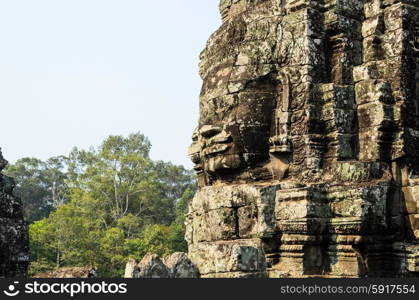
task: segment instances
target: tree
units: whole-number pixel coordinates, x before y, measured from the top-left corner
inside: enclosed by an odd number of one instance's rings
[[[186,190],[196,191],[195,176],[193,172],[184,168],[183,166],[179,166],[164,162],[158,160],[154,165],[155,174],[159,192],[159,196],[160,202],[163,202],[163,205],[168,211],[159,211],[159,216],[161,219],[157,218],[154,222],[169,225],[177,218],[176,211],[177,202],[181,200]],[[184,212],[186,214],[186,206]]]
[[[54,235],[54,229],[48,219],[44,219],[34,223],[30,225],[29,229],[30,245],[30,252],[31,254],[30,259],[31,263],[29,273],[31,275],[44,272],[52,269],[56,266],[55,263]]]
[[[126,262],[126,252],[124,248],[125,237],[124,233],[121,229],[117,228],[110,228],[105,231],[103,236],[100,241],[100,252],[102,257],[102,261],[99,267],[98,271],[102,276],[111,277],[122,277],[123,273],[123,267]]]
[[[49,159],[45,162],[35,158],[23,158],[17,161],[15,164],[9,165],[5,171],[5,174],[15,179],[16,183],[15,194],[22,199],[24,210],[24,215],[27,222],[32,223],[45,217],[58,206],[64,204],[68,199],[68,191],[66,183],[67,176],[65,170],[65,164],[66,158],[62,156],[58,156]]]
[[[186,243],[184,239],[184,216],[188,204],[196,188],[194,175],[183,167],[160,161],[156,162],[152,161],[149,156],[151,145],[147,138],[139,133],[126,136],[110,136],[97,148],[82,151],[76,148],[66,157],[55,158],[41,164],[43,177],[48,184],[44,189],[50,198],[49,203],[58,203],[48,217],[31,225],[30,230],[32,266],[31,274],[53,268],[67,266],[96,266],[100,277],[121,277],[125,263],[130,256],[139,260],[149,251],[163,255],[178,251],[186,251]],[[53,184],[54,182],[64,183],[66,189],[62,189],[62,185]],[[59,195],[63,195],[66,200],[63,204]]]
[[[44,163],[43,175],[47,190],[49,191],[50,201],[53,207],[56,208],[65,203],[68,199],[68,190],[66,181],[67,181],[66,165],[67,159],[64,155],[50,158]]]
[[[94,198],[101,199],[102,205],[107,211],[110,218],[109,221],[114,225],[118,219],[132,213],[137,216],[143,214],[150,196],[154,192],[152,184],[150,180],[152,163],[149,157],[150,143],[142,134],[138,133],[129,135],[127,138],[120,136],[111,136],[103,142],[101,146],[97,149],[92,149],[88,152],[75,149],[70,155],[72,162],[70,163],[71,169],[72,186],[80,188],[92,194]]]

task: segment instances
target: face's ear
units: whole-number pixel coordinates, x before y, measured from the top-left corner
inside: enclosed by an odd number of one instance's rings
[[[278,76],[278,81],[280,85],[280,89],[278,89],[277,101],[277,105],[274,114],[274,120],[273,127],[271,127],[270,150],[271,154],[282,155],[292,153],[292,147],[290,137],[290,130],[292,113],[291,110],[291,96],[292,98],[290,79],[288,73],[281,72]]]
[[[283,72],[281,72],[279,76],[282,87],[281,99],[280,100],[282,105],[281,106],[282,111],[287,112],[290,110],[291,103],[291,91],[290,80],[289,75]]]

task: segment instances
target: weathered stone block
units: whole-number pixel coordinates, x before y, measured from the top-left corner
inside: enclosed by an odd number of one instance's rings
[[[236,185],[232,185],[227,187],[208,187],[200,190],[192,201],[189,209],[190,215],[189,219],[193,218],[194,224],[186,227],[194,241],[203,241],[226,240],[233,238],[259,236],[270,236],[274,231],[274,217],[275,193],[280,187],[279,185],[266,187],[262,186]],[[256,217],[251,220],[249,218],[249,214]],[[196,231],[190,231],[189,228],[196,228]]]
[[[314,104],[328,105],[332,106],[336,109],[341,109],[348,110],[355,109],[356,107],[354,99],[354,90],[353,86],[345,85],[338,85],[331,83],[325,84],[317,84],[313,86],[313,94]]]
[[[29,246],[28,227],[23,218],[23,210],[21,201],[15,196],[13,192],[15,185],[14,180],[2,174],[1,171],[7,166],[7,162],[3,157],[0,150],[0,254],[0,277],[26,277],[29,263]]]
[[[355,85],[355,94],[356,104],[360,105],[371,102],[381,102],[385,103],[390,104],[395,101],[393,99],[391,86],[389,82],[382,80],[363,80]]]
[[[408,255],[407,256],[407,269],[409,272],[418,273],[419,271],[419,246],[415,245],[411,245],[407,247],[406,251]]]
[[[364,132],[374,127],[383,126],[388,126],[393,120],[393,111],[392,106],[379,102],[372,102],[368,103],[358,106],[358,122],[360,131]]]
[[[321,193],[317,193],[307,188],[300,189],[287,191],[288,190],[279,190],[277,193],[275,212],[276,220],[294,220],[308,218],[324,218],[329,216],[329,213],[325,204],[324,197]]]
[[[409,224],[411,229],[412,229],[413,233],[418,241],[419,241],[419,214],[409,214],[408,217]]]
[[[404,196],[406,211],[409,214],[418,214],[419,212],[419,186],[408,186],[410,187],[406,187],[402,188],[402,189]]]
[[[138,270],[138,274],[135,275],[139,278],[171,278],[172,276],[170,269],[166,266],[158,255],[154,254],[147,254],[141,261],[137,266]]]
[[[386,31],[390,31],[389,32],[401,29],[409,29],[410,26],[414,24],[413,18],[415,18],[415,14],[417,14],[417,8],[407,5],[403,3],[398,3],[398,4],[388,7],[384,10],[384,18]]]
[[[190,245],[189,251],[189,255],[192,261],[199,269],[201,274],[205,276],[206,275],[215,273],[236,272],[262,272],[266,269],[264,253],[258,240],[249,240],[242,240],[207,243],[201,243]]]
[[[361,230],[363,233],[379,233],[386,229],[387,225],[388,197],[391,196],[389,185],[373,185],[365,187],[347,187],[344,189],[341,187],[333,187],[327,194],[327,198],[329,202],[332,218],[329,227],[333,232],[351,234],[355,234]]]
[[[360,17],[363,13],[363,6],[361,1],[356,1],[336,0],[329,0],[325,1],[325,8],[329,9],[334,8],[336,14],[345,16],[350,18],[359,19],[360,19]]]
[[[258,236],[258,223],[257,221],[259,217],[258,214],[258,209],[256,205],[247,205],[249,206],[240,207],[237,211],[238,217],[239,237],[242,238],[253,238]]]
[[[358,66],[354,67],[353,72],[353,78],[356,83],[363,80],[376,79],[380,79],[384,77],[386,66],[384,62],[382,61],[372,61],[374,62],[369,62],[360,66]]]
[[[373,161],[382,160],[383,152],[383,148],[380,143],[381,142],[379,136],[378,128],[374,128],[364,132],[359,133],[359,147],[360,151],[359,158],[362,161],[366,162]]]
[[[167,256],[163,260],[164,264],[171,270],[172,278],[199,278],[200,276],[198,268],[193,264],[185,253],[177,252]]]
[[[382,15],[378,15],[373,17],[372,17],[365,20],[362,25],[362,35],[364,38],[368,37],[372,35],[378,35],[382,34],[383,28],[384,23]]]
[[[237,208],[249,204],[250,202],[249,196],[251,197],[251,193],[246,194],[241,189],[234,186],[222,186],[216,187],[204,187],[196,194],[189,207],[189,213],[197,212],[201,213],[216,209],[223,208]],[[248,189],[245,186],[244,189]]]
[[[129,260],[126,265],[124,278],[200,278],[199,269],[193,264],[185,253],[177,252],[167,256],[162,259],[156,254],[146,254],[138,265],[134,259]]]
[[[329,262],[330,269],[329,271],[337,277],[351,278],[352,277],[360,277],[365,276],[366,272],[366,266],[362,262],[362,258],[359,257],[359,252],[355,250],[352,246],[348,245],[333,245],[328,248],[327,255]]]
[[[237,214],[235,209],[229,208],[220,208],[205,212],[201,214],[195,214],[192,216],[193,220],[193,224],[192,225],[194,229],[193,234],[193,241],[198,242],[209,241],[226,240],[238,238],[237,233]]]
[[[382,13],[382,0],[368,0],[370,1],[366,1],[364,5],[364,13],[366,18],[370,18]]]
[[[336,171],[337,181],[350,182],[362,182],[369,181],[382,178],[386,172],[388,174],[390,173],[388,164],[377,162],[358,162],[343,162],[338,165]]]
[[[137,262],[133,259],[129,259],[125,267],[124,276],[124,278],[134,278],[138,277],[138,274],[139,270],[137,264]]]

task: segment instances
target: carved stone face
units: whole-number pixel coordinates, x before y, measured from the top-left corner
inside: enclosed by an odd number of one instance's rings
[[[277,66],[270,62],[274,56],[274,50],[278,32],[278,24],[272,23],[266,23],[263,19],[258,23],[254,22],[250,25],[243,19],[250,20],[253,9],[246,10],[248,3],[255,3],[259,1],[237,0],[221,1],[220,7],[222,15],[231,13],[231,9],[239,9],[247,15],[242,18],[239,14],[235,14],[236,19],[232,22],[226,19],[221,27],[211,38],[201,56],[200,72],[204,82],[200,98],[200,114],[199,125],[193,136],[193,142],[189,151],[191,159],[196,165],[197,174],[203,174],[222,179],[229,176],[235,176],[243,169],[262,166],[269,163],[270,155],[270,144],[281,144],[280,139],[271,139],[279,133],[277,109],[281,110],[288,109],[288,103],[283,104],[281,99],[284,91],[282,74],[278,74]],[[266,34],[266,38],[263,42],[257,38]],[[265,13],[259,6],[258,15]],[[255,27],[259,28],[256,33]]]
[[[274,91],[269,92],[269,90],[261,91],[249,87],[245,90],[234,95],[223,95],[214,99],[206,100],[204,96],[201,103],[201,116],[198,128],[194,135],[194,144],[192,151],[198,154],[205,171],[211,174],[217,174],[222,175],[223,171],[229,171],[239,169],[247,166],[256,164],[267,159],[269,155],[269,141],[272,116],[275,106],[276,95]],[[275,88],[275,84],[271,78],[258,78],[254,82],[261,82],[266,81],[266,85],[273,89]]]

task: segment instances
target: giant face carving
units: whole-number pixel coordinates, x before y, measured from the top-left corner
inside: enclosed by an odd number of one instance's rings
[[[204,82],[200,97],[200,115],[199,124],[193,136],[193,142],[189,151],[191,159],[196,165],[196,172],[201,176],[200,185],[206,185],[217,179],[246,179],[254,171],[264,178],[272,175],[272,162],[275,154],[292,152],[288,137],[290,89],[286,74],[278,70],[278,66],[274,63],[277,38],[281,31],[278,23],[252,20],[252,14],[259,16],[272,15],[272,5],[262,6],[266,1],[232,0],[230,1],[221,1],[220,8],[224,21],[222,26],[211,38],[201,56],[200,72]]]

